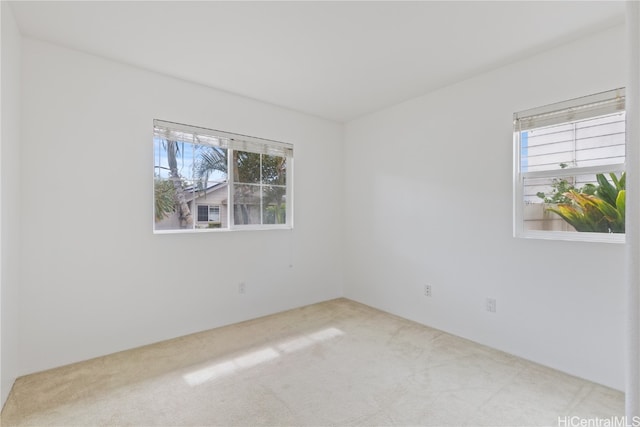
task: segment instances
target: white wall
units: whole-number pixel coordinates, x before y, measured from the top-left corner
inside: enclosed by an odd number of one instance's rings
[[[19,372],[18,361],[18,313],[20,226],[20,124],[21,38],[10,5],[6,2],[1,2],[1,88],[1,92],[0,179],[0,290],[0,405],[4,404],[13,383]]]
[[[623,86],[625,85],[625,28],[615,28],[496,70],[348,123],[346,127],[345,171],[346,237],[345,296],[396,314],[621,390],[624,385],[624,245],[516,239],[512,237],[512,112]],[[485,297],[497,298],[497,313],[491,314],[484,310]],[[432,298],[422,296],[423,284],[432,284]]]
[[[622,245],[522,240],[512,238],[512,112],[624,85],[624,28],[617,28],[460,83],[347,124],[345,158],[339,159],[344,134],[340,125],[30,39],[22,41],[22,149],[5,144],[5,29],[3,12],[2,215],[2,343],[3,393],[5,372],[25,374],[342,295],[344,257],[345,296],[491,346],[619,389],[623,388],[623,249]],[[295,143],[295,216],[295,230],[172,235],[152,235],[152,118],[164,119]],[[16,334],[14,326],[6,333],[5,293],[5,273],[20,281],[20,368],[6,371],[7,344]],[[22,218],[21,270],[6,273],[5,247],[19,248],[21,243],[5,222],[19,212]],[[497,314],[484,312],[484,298],[497,297]],[[8,171],[19,176],[19,193],[4,180]],[[5,198],[21,201],[20,209],[6,211]],[[20,116],[13,115],[11,132],[18,141]],[[433,284],[433,297],[422,297],[424,283]],[[246,295],[236,293],[239,281],[247,282]],[[20,104],[18,95],[7,98],[13,106]]]
[[[341,185],[343,127],[337,124],[30,39],[23,40],[22,217],[23,221],[21,375],[36,371],[340,296],[343,284],[340,225],[343,215]],[[295,148],[295,230],[284,230],[160,235],[152,235],[152,120],[157,118],[293,143]],[[246,282],[246,294],[240,296],[237,283]]]

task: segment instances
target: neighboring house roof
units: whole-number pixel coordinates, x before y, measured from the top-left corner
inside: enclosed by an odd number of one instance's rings
[[[200,189],[196,186],[184,187],[185,201],[188,203],[195,201],[197,203],[210,204],[212,203],[207,203],[209,198],[217,200],[215,204],[227,205],[226,190],[228,185],[227,181],[222,183],[217,183],[208,187],[205,189]],[[251,191],[244,194],[241,190],[235,194],[235,201],[244,205],[260,205],[260,196],[255,194]],[[222,199],[216,199],[213,196],[220,191],[224,191],[225,197]]]
[[[222,183],[217,183],[207,187],[206,189],[200,189],[196,186],[192,186],[184,188],[185,198],[188,203],[189,202],[205,197],[211,194],[226,188],[228,185],[227,181]],[[227,203],[226,197],[222,202],[223,205]]]

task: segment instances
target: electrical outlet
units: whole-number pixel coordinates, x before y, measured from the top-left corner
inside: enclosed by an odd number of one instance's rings
[[[424,295],[427,297],[431,297],[432,295],[432,288],[430,284],[426,284],[425,286],[424,284]]]
[[[486,298],[486,311],[493,313],[496,313],[496,299],[494,298]]]
[[[245,294],[246,292],[246,284],[244,282],[240,282],[238,286],[238,293],[241,294]]]

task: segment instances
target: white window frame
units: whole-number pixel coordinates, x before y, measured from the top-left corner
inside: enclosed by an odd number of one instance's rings
[[[213,232],[223,232],[243,230],[264,230],[283,229],[288,230],[293,229],[294,200],[293,195],[293,144],[228,132],[154,119],[154,127],[167,128],[173,131],[191,133],[206,137],[211,137],[217,141],[220,147],[227,150],[227,207],[226,211],[227,227],[210,229],[189,228],[183,229],[156,229],[154,224],[153,230],[154,234],[194,233]],[[235,224],[234,217],[234,199],[233,160],[233,150],[282,157],[286,157],[285,194],[286,201],[285,208],[285,224],[263,224],[262,201],[261,197],[260,224]],[[192,215],[194,223],[198,222],[197,208],[198,204],[193,203],[192,209],[196,208]],[[264,185],[261,178],[260,187]]]
[[[625,171],[625,163],[613,163],[604,165],[583,167],[574,167],[562,169],[521,172],[521,132],[525,129],[533,129],[556,124],[576,122],[582,119],[593,118],[624,111],[625,88],[619,88],[613,90],[514,113],[513,118],[514,159],[513,204],[513,237],[555,240],[580,241],[612,243],[625,243],[625,233],[606,233],[562,231],[524,230],[524,179],[547,178],[564,178],[573,176],[615,172],[619,173]]]
[[[196,211],[197,217],[197,222],[216,222],[221,220],[220,213],[220,205],[201,204],[197,204],[197,213]],[[199,208],[201,207],[206,207],[207,209],[207,219],[205,220],[200,220],[199,217]],[[211,219],[211,209],[213,208],[217,209],[218,214],[217,212],[218,219]]]

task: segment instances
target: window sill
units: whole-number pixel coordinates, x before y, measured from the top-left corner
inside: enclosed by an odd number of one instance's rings
[[[516,238],[552,240],[567,241],[593,242],[598,243],[613,243],[624,244],[626,240],[625,238],[625,234],[619,233],[602,233],[555,231],[527,231],[514,233]]]
[[[292,230],[294,226],[286,225],[278,225],[256,226],[249,225],[247,226],[237,226],[234,228],[220,228],[188,229],[166,230],[153,230],[153,234],[191,234],[214,233],[221,233],[241,231],[252,231],[275,230]]]

